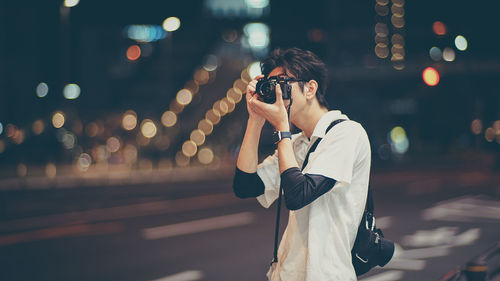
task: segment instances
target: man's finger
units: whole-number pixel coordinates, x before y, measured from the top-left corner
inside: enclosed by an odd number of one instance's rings
[[[281,85],[280,84],[276,84],[275,93],[276,91],[276,102],[280,103],[278,104],[283,104],[282,93]]]

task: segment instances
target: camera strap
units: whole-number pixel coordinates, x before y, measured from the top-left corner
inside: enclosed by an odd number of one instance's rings
[[[273,260],[271,263],[271,265],[276,262],[278,262],[277,252],[278,252],[279,227],[280,225],[280,214],[282,201],[282,197],[283,189],[281,183],[280,185],[277,210],[276,223],[275,232],[274,251]],[[314,152],[319,143],[323,138],[318,138],[311,147],[307,153],[301,170],[304,169],[308,162],[310,153]],[[373,204],[371,195],[369,187],[368,194],[368,200],[367,205],[370,212],[373,213]],[[346,120],[347,119],[339,119],[334,121],[330,124],[326,130],[325,134],[334,126]],[[290,108],[292,103],[292,99],[290,97],[290,104],[288,110],[288,115],[289,117]],[[366,211],[366,205],[365,208]]]

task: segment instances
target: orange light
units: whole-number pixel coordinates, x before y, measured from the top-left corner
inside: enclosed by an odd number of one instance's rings
[[[433,23],[433,30],[436,35],[440,35],[441,36],[446,34],[447,30],[447,29],[444,23],[439,21],[437,21]]]
[[[131,60],[129,61],[134,61],[138,59],[139,58],[141,54],[141,50],[139,46],[137,45],[131,45],[127,50],[127,54],[126,52],[127,59]]]
[[[440,77],[439,74],[436,69],[435,69],[431,67],[428,67],[423,71],[422,75],[423,79],[426,84],[430,86],[434,86],[438,84],[439,82]]]

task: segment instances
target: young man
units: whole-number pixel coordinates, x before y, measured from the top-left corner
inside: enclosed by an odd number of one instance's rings
[[[359,123],[348,120],[347,116],[338,111],[329,111],[325,98],[327,82],[327,71],[323,62],[312,52],[296,48],[275,51],[261,63],[262,74],[249,83],[246,93],[247,108],[249,115],[246,130],[238,158],[233,188],[236,195],[241,198],[256,197],[260,204],[267,208],[277,199],[281,185],[283,189],[286,207],[290,210],[288,224],[281,241],[278,252],[278,262],[273,264],[267,275],[270,281],[308,281],[357,280],[351,258],[351,252],[366,203],[371,159],[370,145],[366,132]],[[256,92],[257,79],[276,76],[293,78],[300,81],[291,82],[291,100],[283,100],[281,88],[276,86],[276,102],[272,104],[262,102]],[[261,131],[266,119],[282,137],[277,141],[277,152],[258,165],[258,147]],[[309,156],[307,164],[302,171],[302,165],[310,148],[318,138],[322,138],[315,150]],[[303,132],[289,136],[290,128],[289,121]],[[325,134],[332,122],[341,119],[346,120],[335,125]]]

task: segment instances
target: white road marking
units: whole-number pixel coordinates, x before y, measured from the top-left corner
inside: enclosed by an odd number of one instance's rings
[[[393,271],[389,271],[378,274],[366,278],[358,279],[361,281],[395,281],[399,280],[403,277],[404,273],[401,271],[391,270]]]
[[[392,269],[409,270],[418,271],[423,270],[426,266],[426,261],[424,260],[403,259],[401,259],[403,258],[393,258],[388,264],[383,267],[387,269]]]
[[[235,214],[210,218],[175,224],[143,229],[142,234],[144,238],[150,240],[164,238],[195,233],[218,229],[220,229],[238,226],[250,224],[255,220],[255,215],[249,212],[244,212]]]
[[[438,246],[436,247],[424,248],[408,250],[404,250],[404,251],[401,256],[405,259],[423,259],[437,257],[445,256],[449,255],[450,251],[450,246]]]
[[[431,230],[420,230],[412,235],[408,235],[403,237],[402,241],[405,246],[416,247],[439,246],[462,246],[469,245],[473,244],[476,240],[478,240],[481,232],[479,228],[473,228],[466,231],[460,234],[457,234],[459,228],[455,227],[442,227]]]
[[[427,209],[422,212],[422,218],[425,220],[459,221],[476,221],[479,219],[486,221],[497,223],[500,218],[500,201],[495,200],[484,196],[466,196],[437,203],[434,207]]]
[[[201,271],[193,270],[189,270],[191,271],[187,271],[183,272],[157,279],[151,281],[193,281],[202,279],[204,275]]]

